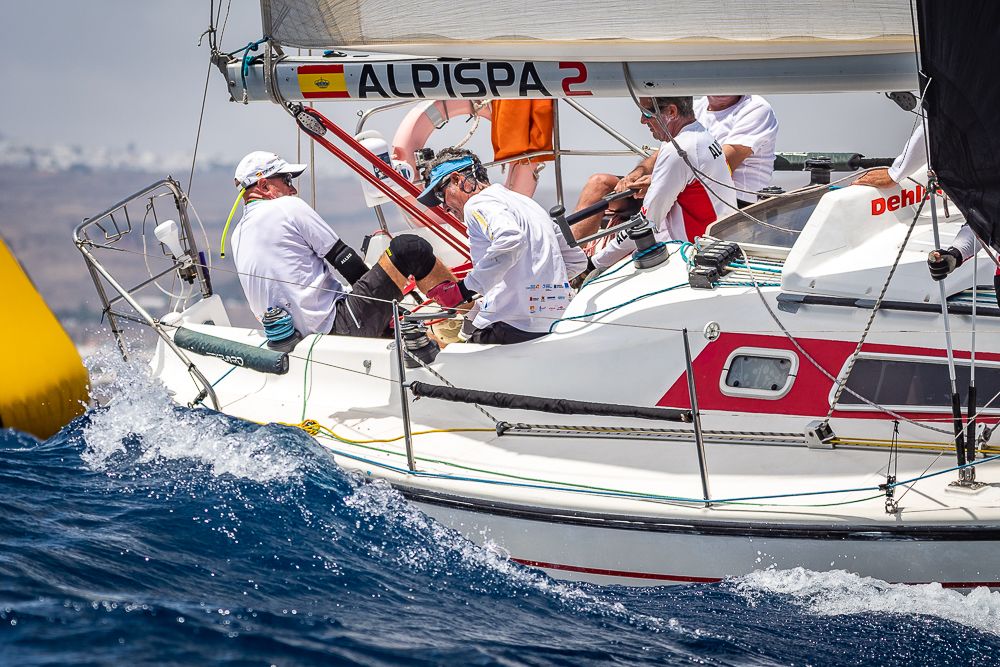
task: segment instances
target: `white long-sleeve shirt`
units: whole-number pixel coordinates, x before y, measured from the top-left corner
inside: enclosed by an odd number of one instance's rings
[[[951,245],[961,253],[964,261],[970,259],[980,250],[981,246],[977,238],[966,222],[960,229]]]
[[[556,225],[536,201],[494,183],[469,199],[464,208],[464,219],[469,231],[471,257],[473,268],[464,280],[466,286],[484,296],[479,300],[480,310],[472,323],[479,329],[501,321],[522,331],[546,333],[554,319],[561,316],[573,294],[568,281],[586,269],[587,259],[582,250],[569,246]]]
[[[662,142],[651,175],[651,182],[644,198],[642,211],[653,227],[657,240],[691,240],[703,234],[708,226],[717,219],[736,210],[736,194],[733,189],[731,176],[721,147],[716,139],[696,120],[683,128],[673,137],[693,166],[716,182],[708,181],[703,183],[678,153],[672,142]],[[636,245],[624,232],[620,232],[601,250],[591,258],[597,268],[607,268],[636,250]]]

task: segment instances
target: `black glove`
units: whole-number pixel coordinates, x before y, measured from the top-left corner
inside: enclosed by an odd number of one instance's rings
[[[938,249],[928,254],[928,264],[930,273],[933,280],[938,281],[942,280],[957,268],[963,264],[963,258],[960,252],[954,246],[947,249]],[[940,257],[935,260],[935,253]]]
[[[479,297],[478,293],[471,289],[466,286],[464,279],[459,280],[457,284],[463,298],[466,302],[470,302]]]

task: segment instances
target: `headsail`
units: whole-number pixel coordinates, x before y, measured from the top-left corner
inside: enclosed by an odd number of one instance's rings
[[[404,12],[397,0],[261,0],[264,34],[287,46],[305,48],[336,48],[413,55],[493,59],[546,60],[580,59],[590,61],[723,60],[912,53],[912,20],[908,0],[737,0],[632,0],[619,6],[596,0],[547,0],[543,3],[483,2],[479,0],[422,0],[418,11]]]
[[[944,3],[922,0],[919,7],[921,65],[927,86],[925,101],[927,111],[930,160],[942,187],[962,212],[980,239],[996,248],[1000,245],[1000,134],[997,130],[997,119],[1000,112],[1000,88],[997,84],[995,67],[1000,61],[1000,4],[990,0],[969,0],[959,3]]]

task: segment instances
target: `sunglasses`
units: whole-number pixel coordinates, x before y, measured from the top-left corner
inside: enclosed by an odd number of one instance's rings
[[[293,178],[291,174],[286,173],[282,173],[268,178],[273,179],[279,179],[283,180],[287,187],[294,187],[293,182]]]
[[[451,181],[449,174],[449,177],[445,177],[433,191],[437,199],[443,203],[445,201],[445,197],[444,193]]]
[[[641,115],[645,118],[652,118],[656,117],[656,113],[653,109],[640,105],[639,108]]]

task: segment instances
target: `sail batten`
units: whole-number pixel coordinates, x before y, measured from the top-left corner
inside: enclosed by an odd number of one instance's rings
[[[612,6],[591,0],[472,2],[465,0],[422,0],[418,11],[402,11],[397,0],[262,0],[263,32],[286,46],[317,49],[333,48],[446,57],[556,59],[574,54],[592,60],[713,60],[888,54],[914,51],[909,3],[905,0],[872,0],[864,3],[848,0],[675,0],[668,4],[658,0],[632,0]]]

